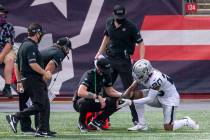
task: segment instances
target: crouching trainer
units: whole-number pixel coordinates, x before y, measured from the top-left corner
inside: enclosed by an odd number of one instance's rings
[[[109,61],[101,55],[99,59],[95,60],[95,68],[89,70],[84,73],[80,81],[78,90],[75,94],[73,101],[73,106],[76,111],[80,113],[79,117],[78,128],[79,128],[81,132],[87,132],[88,130],[86,123],[85,125],[86,116],[88,112],[97,112],[102,111],[102,113],[100,114],[88,124],[90,126],[98,130],[102,130],[103,123],[107,118],[117,111],[117,105],[118,99],[122,94],[122,93],[115,90],[112,86],[112,82],[110,72],[111,74],[111,70]],[[107,98],[103,96],[103,90],[105,90]]]

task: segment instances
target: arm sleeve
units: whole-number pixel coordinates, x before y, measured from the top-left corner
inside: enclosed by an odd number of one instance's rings
[[[82,77],[80,83],[88,87],[90,86],[91,81],[92,77],[91,79],[91,73],[90,72],[86,72]]]
[[[31,47],[30,50],[27,50],[27,56],[28,62],[29,64],[33,63],[37,63],[37,50],[33,47]]]
[[[151,89],[150,89],[147,97],[142,98],[137,100],[133,100],[134,104],[146,104],[154,101],[155,97],[157,96],[159,92],[155,90]]]
[[[15,61],[16,64],[19,64],[20,62],[18,54]]]
[[[105,78],[104,82],[104,86],[106,87],[110,87],[114,84],[112,84],[112,80],[111,75],[104,75],[104,80]]]
[[[106,26],[104,31],[104,35],[109,36],[110,36],[108,32],[108,28],[110,25],[112,20],[110,19],[112,18],[108,18],[108,20],[106,22]]]
[[[139,43],[143,42],[142,35],[141,37],[140,31],[137,27],[136,24],[133,29],[133,39],[135,43]]]
[[[65,57],[63,53],[59,52],[57,53],[53,56],[52,62],[53,61],[54,62],[56,67],[60,65]]]

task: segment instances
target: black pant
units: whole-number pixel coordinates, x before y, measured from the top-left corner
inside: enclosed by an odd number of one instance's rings
[[[20,120],[20,126],[22,131],[26,131],[30,129],[31,127],[32,122],[30,116],[24,116],[26,117],[21,117]],[[28,108],[27,104],[26,104],[29,99],[30,99],[28,95],[23,93],[19,93],[19,110],[22,111],[27,108]],[[40,117],[40,113],[36,113],[38,114],[35,114],[34,118],[35,128],[37,129],[39,126]]]
[[[47,131],[49,130],[49,126],[50,110],[50,105],[48,97],[47,88],[47,86],[45,82],[40,78],[35,77],[31,76],[32,77],[27,77],[26,80],[23,81],[24,93],[21,94],[20,97],[19,103],[20,107],[20,112],[17,112],[16,115],[20,120],[21,125],[21,129],[23,130],[32,127],[30,126],[31,124],[30,115],[35,115],[40,114],[39,127],[40,130]],[[26,103],[29,97],[31,98],[32,104],[31,106],[27,107]]]
[[[112,73],[112,80],[113,84],[114,84],[118,76],[119,75],[121,79],[124,89],[125,90],[131,85],[133,81],[132,72],[132,66],[130,58],[120,57],[114,56],[116,57],[108,57],[109,61],[110,61],[113,72]],[[134,105],[132,104],[130,107],[132,117],[132,121],[135,122],[135,121],[138,122],[138,116]]]
[[[73,102],[73,106],[76,111],[80,113],[79,120],[79,122],[85,124],[86,114],[89,112],[97,112],[102,111],[102,114],[98,115],[96,118],[96,120],[103,120],[103,121],[105,120],[115,112],[117,111],[116,107],[116,103],[117,99],[108,97],[106,97],[106,105],[104,109],[101,109],[101,106],[99,102],[95,102],[95,100],[91,99],[80,98],[80,99]]]

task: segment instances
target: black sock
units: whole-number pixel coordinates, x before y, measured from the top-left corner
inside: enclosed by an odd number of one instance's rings
[[[21,116],[20,112],[16,112],[15,115],[15,116],[18,121],[21,117]]]
[[[10,84],[5,84],[5,87],[3,87],[9,89],[10,88]]]

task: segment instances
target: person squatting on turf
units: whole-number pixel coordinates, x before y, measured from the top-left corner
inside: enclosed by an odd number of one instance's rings
[[[176,120],[176,110],[179,105],[180,101],[180,97],[174,84],[173,80],[167,75],[152,67],[151,62],[145,59],[141,59],[135,63],[133,67],[133,76],[135,80],[134,81],[130,87],[128,88],[123,96],[125,98],[134,98],[134,100],[126,99],[124,99],[124,103],[119,106],[121,107],[125,105],[129,105],[134,104],[137,110],[137,112],[139,119],[139,124],[133,127],[127,129],[131,131],[140,130],[147,130],[148,128],[145,122],[144,117],[144,104],[146,104],[153,107],[161,108],[163,109],[164,125],[164,129],[168,131],[172,131],[180,128],[184,126],[187,126],[193,129],[199,129],[199,125],[189,117],[188,116],[183,118],[179,120]],[[141,84],[147,88],[143,90],[137,90],[138,84]]]
[[[57,67],[61,66],[62,62],[64,59],[68,54],[70,49],[72,49],[71,46],[71,41],[66,37],[62,37],[58,39],[56,43],[52,46],[40,51],[40,52],[44,65],[46,71],[50,71],[52,74],[56,69]],[[20,118],[20,122],[21,130],[23,134],[30,134],[35,132],[35,131],[31,126],[31,120],[29,116],[28,116]],[[19,105],[20,111],[22,111],[29,106],[27,106],[27,101],[29,100],[29,96],[28,95],[23,93],[19,93]],[[40,120],[40,114],[36,114],[38,115],[35,115],[35,128],[38,129]],[[50,131],[50,128],[48,128],[49,132],[53,134],[56,134],[56,132]],[[47,81],[47,79],[44,80]]]
[[[90,126],[98,130],[102,130],[103,123],[107,118],[117,111],[117,105],[118,99],[122,94],[114,89],[112,86],[112,82],[110,72],[111,71],[110,66],[108,59],[101,55],[96,61],[95,59],[95,68],[89,70],[84,73],[80,81],[78,90],[75,94],[73,101],[73,106],[76,111],[80,113],[79,118],[78,126],[81,132],[86,132],[88,131],[87,127],[85,123],[86,115],[89,112],[97,112],[102,111],[102,113],[98,115],[95,119],[90,122],[89,125]],[[108,96],[108,97],[103,98],[103,88]]]

